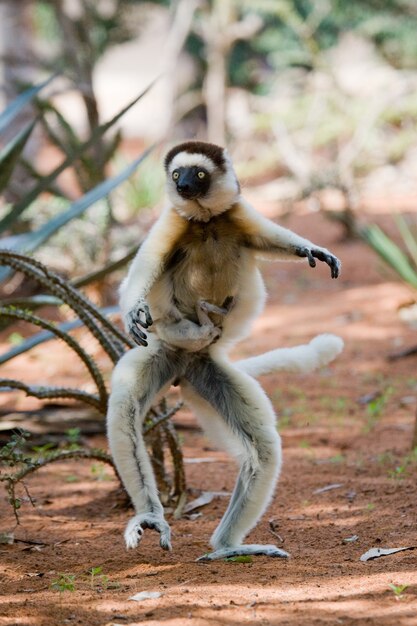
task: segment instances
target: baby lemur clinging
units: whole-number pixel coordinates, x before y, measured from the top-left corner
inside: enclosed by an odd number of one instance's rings
[[[190,352],[194,352],[202,350],[218,339],[221,335],[222,318],[230,312],[233,304],[233,298],[228,297],[221,307],[215,305],[200,299],[197,303],[195,314],[197,319],[195,320],[187,318],[181,312],[177,305],[173,303],[169,312],[165,315],[163,319],[157,320],[154,325],[154,329],[160,339],[170,346],[185,349]],[[138,336],[138,328],[136,327],[133,332]],[[140,344],[146,343],[146,340],[142,340]]]
[[[222,147],[200,142],[188,142],[170,149],[165,160],[169,204],[146,238],[132,264],[121,289],[121,306],[127,329],[139,345],[120,360],[114,371],[108,416],[109,443],[116,465],[137,512],[127,525],[125,539],[128,547],[137,547],[146,527],[158,530],[162,548],[171,549],[170,534],[142,434],[142,422],[157,394],[164,391],[174,380],[179,383],[184,398],[194,411],[211,437],[234,454],[239,461],[240,471],[229,505],[211,540],[215,552],[203,557],[210,560],[238,554],[265,554],[271,556],[288,556],[284,551],[272,545],[243,544],[244,537],[256,523],[270,502],[281,467],[281,448],[274,411],[268,398],[253,376],[288,366],[295,371],[306,371],[319,364],[328,363],[341,349],[342,341],[331,335],[316,338],[308,345],[286,350],[278,350],[233,364],[226,355],[230,347],[248,333],[250,324],[263,308],[266,293],[257,263],[259,257],[292,260],[306,258],[312,268],[319,259],[329,265],[333,279],[339,276],[340,262],[333,254],[258,214],[241,196],[240,187],[227,152]]]

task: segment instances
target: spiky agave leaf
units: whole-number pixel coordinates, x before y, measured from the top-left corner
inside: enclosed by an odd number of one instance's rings
[[[402,279],[413,287],[417,289],[417,273],[410,263],[407,257],[404,253],[382,230],[378,225],[371,225],[363,229],[362,234],[366,240],[379,255]]]
[[[70,151],[60,165],[55,168],[50,174],[43,176],[39,183],[18,202],[12,208],[0,221],[0,233],[11,227],[24,211],[38,198],[40,194],[49,189],[63,171],[72,165],[82,155],[90,148],[91,148],[102,135],[119,121],[124,114],[131,108],[150,90],[154,83],[153,82],[110,120],[96,128],[89,139]]]
[[[30,123],[15,136],[0,152],[0,193],[5,189],[9,181],[15,166],[22,153],[29,138],[36,123],[36,119]]]
[[[114,177],[104,181],[88,192],[78,200],[71,204],[69,208],[59,214],[35,231],[5,238],[1,242],[2,248],[27,253],[32,252],[45,242],[62,227],[75,218],[83,214],[90,206],[106,197],[110,192],[123,182],[130,177],[143,160],[146,158],[153,148],[152,146]],[[6,269],[0,270],[0,281],[4,281],[10,274],[10,270]]]
[[[47,85],[58,75],[54,74],[45,81],[26,90],[23,93],[16,97],[0,115],[0,133],[4,132],[13,120],[30,101]]]

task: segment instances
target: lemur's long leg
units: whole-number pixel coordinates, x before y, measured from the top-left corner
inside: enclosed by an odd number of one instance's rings
[[[142,537],[144,528],[152,528],[160,533],[160,546],[165,549],[171,549],[170,540],[170,529],[164,518],[164,512],[158,496],[158,491],[153,472],[142,434],[143,420],[157,393],[175,377],[181,374],[183,367],[180,354],[169,350],[153,335],[149,335],[149,348],[136,348],[125,354],[115,367],[112,379],[112,391],[110,396],[107,420],[110,449],[120,476],[135,508],[136,514],[128,523],[125,533],[126,544],[128,548],[136,547]]]
[[[206,355],[199,355],[194,358],[185,372],[182,386],[185,399],[192,407],[209,432],[214,432],[217,442],[222,439],[230,451],[234,453],[239,460],[240,472],[228,507],[219,525],[211,539],[215,552],[201,558],[211,560],[239,554],[264,554],[271,556],[288,557],[287,553],[272,545],[242,545],[243,538],[256,523],[267,507],[272,496],[281,466],[281,447],[280,438],[276,430],[274,412],[268,398],[257,382],[242,372],[237,371],[230,363],[217,361]]]

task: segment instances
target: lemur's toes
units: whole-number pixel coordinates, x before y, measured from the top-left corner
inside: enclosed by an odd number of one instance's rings
[[[210,562],[215,560],[235,558],[241,556],[266,556],[274,558],[289,558],[290,554],[274,545],[269,544],[265,545],[253,544],[243,544],[243,545],[232,547],[220,548],[211,553],[205,554],[198,558],[197,561]]]
[[[163,550],[170,551],[172,550],[172,546],[170,540],[170,532],[168,528],[168,532],[161,532],[160,539],[160,546]]]
[[[132,549],[136,548],[139,544],[143,536],[143,529],[140,524],[134,516],[128,523],[124,535],[127,550],[128,549]]]
[[[132,549],[138,546],[143,536],[145,528],[156,530],[160,535],[160,547],[165,550],[170,550],[172,549],[170,541],[171,533],[169,525],[163,518],[151,513],[144,513],[134,516],[128,523],[124,535],[127,549]]]

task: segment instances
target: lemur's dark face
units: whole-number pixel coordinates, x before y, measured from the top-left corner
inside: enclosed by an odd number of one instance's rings
[[[175,183],[178,194],[185,199],[197,199],[206,195],[210,187],[211,179],[210,173],[205,168],[198,166],[181,167],[181,166],[173,170],[172,175],[172,179]]]
[[[239,198],[240,188],[231,163],[226,151],[222,148],[213,144],[196,141],[190,141],[178,145],[172,148],[165,157],[164,165],[167,176],[167,194],[173,208],[182,216],[189,220],[207,222],[212,218],[228,210]]]

